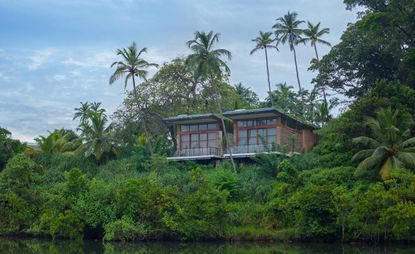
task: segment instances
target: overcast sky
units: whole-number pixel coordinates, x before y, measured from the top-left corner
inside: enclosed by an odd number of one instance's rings
[[[56,128],[74,128],[77,124],[71,120],[75,109],[83,101],[100,101],[111,114],[120,104],[124,98],[123,83],[108,85],[108,79],[112,72],[109,66],[115,59],[115,50],[129,45],[133,40],[141,47],[148,47],[148,54],[144,56],[147,60],[161,64],[174,58],[188,54],[185,42],[193,38],[195,30],[206,31],[212,30],[221,34],[220,47],[231,50],[233,57],[230,63],[232,85],[240,82],[256,91],[263,100],[267,90],[263,51],[252,56],[248,54],[255,44],[250,40],[257,36],[259,30],[270,31],[275,19],[290,11],[298,12],[299,18],[313,23],[321,22],[323,27],[330,27],[331,33],[324,38],[335,45],[349,22],[354,22],[356,18],[355,12],[346,11],[342,0],[212,0],[206,1],[182,0],[27,0],[12,1],[0,0],[0,126],[8,129],[13,132],[14,137],[26,141],[31,141],[36,137]],[[280,52],[272,52],[270,58],[271,83],[285,82],[297,88],[292,55],[287,46],[280,46]],[[314,53],[310,46],[301,46],[298,50],[298,57],[301,79],[304,86],[309,89],[313,74],[306,71]],[[321,55],[328,52],[329,48],[323,45],[318,47]]]

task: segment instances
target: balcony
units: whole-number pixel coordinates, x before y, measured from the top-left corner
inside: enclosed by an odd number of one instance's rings
[[[279,146],[276,146],[272,144],[269,144],[265,145],[246,145],[234,146],[230,148],[226,149],[226,153],[223,155],[226,159],[230,157],[230,151],[232,151],[232,154],[234,158],[240,158],[255,157],[257,154],[262,153],[271,153],[284,155],[288,155],[292,154],[287,152],[285,146],[283,149]]]
[[[200,160],[217,159],[222,158],[222,148],[214,147],[209,147],[207,148],[199,148],[181,149],[176,151],[173,157],[169,157],[166,159],[171,160],[179,161],[182,160]]]

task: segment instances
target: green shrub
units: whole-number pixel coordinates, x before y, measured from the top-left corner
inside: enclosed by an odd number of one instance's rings
[[[67,210],[58,215],[51,223],[50,228],[50,233],[53,238],[60,237],[78,240],[82,239],[83,236],[84,224],[79,216],[71,210]]]
[[[138,223],[134,223],[134,222],[131,218],[127,216],[123,216],[122,219],[116,220],[105,225],[104,226],[105,234],[103,238],[104,241],[124,241],[122,242],[128,241],[141,240],[145,239],[147,233],[143,225]]]
[[[17,231],[28,229],[33,224],[39,213],[39,208],[42,203],[43,191],[40,185],[40,178],[42,170],[39,166],[24,154],[18,154],[9,160],[5,169],[0,174],[0,225],[6,228],[12,228]]]

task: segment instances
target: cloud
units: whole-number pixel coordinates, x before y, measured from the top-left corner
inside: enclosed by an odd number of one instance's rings
[[[104,52],[99,52],[90,57],[87,57],[75,59],[71,57],[68,58],[62,61],[62,64],[68,65],[72,65],[80,67],[92,67],[105,68],[109,68],[110,63],[115,60],[115,53],[112,51],[102,51]]]
[[[67,80],[67,76],[62,74],[58,74],[53,77],[54,79],[54,80],[58,81],[58,82]]]
[[[43,65],[49,61],[50,57],[56,53],[56,49],[50,48],[46,48],[48,49],[44,49],[36,51],[35,52],[32,56],[29,57],[30,62],[31,61],[28,66],[28,69],[31,70],[36,70]]]

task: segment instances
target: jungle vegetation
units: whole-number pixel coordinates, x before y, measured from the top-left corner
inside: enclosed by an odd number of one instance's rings
[[[242,84],[231,85],[229,81],[231,52],[220,47],[219,33],[198,31],[187,43],[192,55],[158,65],[145,61],[147,49],[133,43],[127,48],[117,50],[118,61],[113,63],[113,75],[109,74],[111,84],[122,78],[126,88],[133,86],[119,109],[111,117],[99,102],[83,102],[74,112],[74,117],[79,123],[77,130],[59,129],[37,138],[40,152],[13,138],[8,130],[0,128],[0,230],[2,234],[23,234],[73,239],[94,238],[123,241],[162,239],[195,240],[218,239],[241,240],[289,240],[387,241],[392,240],[415,241],[415,29],[415,1],[401,0],[376,1],[344,0],[347,8],[362,10],[356,23],[349,25],[338,44],[333,46],[328,54],[320,57],[317,48],[319,44],[331,46],[323,37],[330,31],[316,22],[304,22],[295,11],[277,19],[275,25],[255,39],[252,52],[264,50],[266,67],[264,86],[270,93],[262,102],[253,90]],[[219,165],[190,162],[182,163],[167,161],[166,157],[173,152],[176,144],[174,130],[162,121],[163,116],[210,112],[218,113],[239,108],[254,108],[273,106],[299,119],[321,127],[317,132],[320,140],[310,153],[289,157],[261,154],[250,163],[224,161]],[[310,60],[310,70],[317,73],[310,92],[301,87],[300,73],[296,72],[298,90],[282,81],[272,86],[267,54],[277,54],[284,44],[288,45],[296,62],[296,47],[310,46],[317,58]],[[331,115],[333,107],[343,106],[344,110],[336,118]],[[153,77],[148,77],[148,68],[158,68]]]

